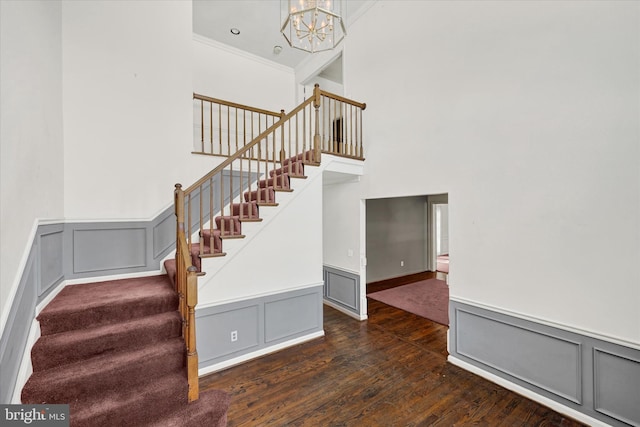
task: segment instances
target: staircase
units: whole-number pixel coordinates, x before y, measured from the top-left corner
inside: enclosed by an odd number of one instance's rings
[[[225,392],[214,390],[202,393],[198,401],[187,403],[188,382],[185,367],[185,343],[181,336],[182,324],[178,308],[178,297],[165,274],[148,277],[66,286],[38,316],[41,328],[41,336],[32,349],[33,373],[22,391],[22,402],[33,404],[70,404],[71,426],[211,426],[226,427],[226,414],[230,400]]]
[[[250,189],[244,192],[241,198],[242,202],[232,203],[229,207],[229,215],[217,215],[210,227],[205,227],[200,230],[198,242],[189,244],[192,265],[196,267],[197,273],[202,273],[202,258],[208,258],[224,256],[223,243],[225,239],[236,239],[246,237],[242,232],[242,222],[261,222],[259,211],[261,207],[278,207],[276,196],[278,192],[292,192],[291,185],[291,179],[306,179],[304,172],[305,165],[317,167],[321,163],[314,161],[314,151],[308,151],[283,161],[282,166],[269,172],[269,178],[262,179],[257,182],[255,191]],[[169,259],[164,262],[164,266],[171,283],[175,285],[177,270],[175,259]]]
[[[198,359],[195,342],[195,307],[197,303],[197,277],[207,273],[202,270],[202,258],[224,257],[223,242],[227,239],[243,239],[242,223],[261,222],[260,209],[264,207],[278,207],[277,192],[292,192],[291,179],[305,179],[305,166],[319,166],[321,151],[363,161],[361,112],[367,106],[323,91],[316,85],[314,96],[287,114],[269,113],[281,118],[240,148],[236,137],[236,151],[216,168],[185,190],[178,183],[174,193],[177,222],[176,257],[163,263],[167,274],[140,278],[109,281],[65,287],[39,315],[41,335],[32,350],[33,373],[22,390],[22,404],[70,404],[71,426],[226,426],[230,398],[224,391],[212,390],[200,393],[198,386]],[[204,98],[197,102],[222,102],[213,98]],[[226,110],[241,108],[240,104],[228,104]],[[233,150],[227,141],[227,154]],[[345,119],[351,110],[351,121]],[[212,131],[210,145],[214,147]]]

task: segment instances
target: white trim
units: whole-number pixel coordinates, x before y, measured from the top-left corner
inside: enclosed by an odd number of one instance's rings
[[[449,355],[447,361],[463,369],[473,373],[536,402],[548,407],[562,414],[594,427],[610,427],[610,425],[564,405],[534,392],[521,386],[459,359],[453,356]]]
[[[523,314],[499,307],[474,301],[464,298],[451,295],[450,300],[506,315],[524,320],[529,321],[570,332],[608,342],[614,344],[632,348],[636,350],[640,350],[640,343],[630,341],[623,338],[602,334],[572,326],[558,323],[533,316]]]
[[[323,330],[278,344],[234,358],[207,367],[199,368],[198,375],[202,376],[222,370],[226,369],[231,367],[262,356],[279,351],[283,349],[315,339],[325,336],[324,330]]]
[[[24,351],[22,355],[22,360],[19,367],[18,372],[14,386],[14,391],[11,400],[11,404],[21,404],[21,393],[24,386],[29,378],[33,373],[33,369],[31,357],[31,351],[35,343],[41,337],[41,332],[39,322],[34,318],[32,321]]]
[[[287,73],[294,74],[294,69],[292,68],[264,58],[239,49],[195,33],[193,33],[193,41],[215,48],[223,50],[227,52],[271,67],[279,71]]]
[[[345,273],[351,274],[355,276],[360,276],[360,272],[358,271],[348,269],[341,267],[336,266],[329,264],[323,263],[324,267],[328,267]]]
[[[361,315],[363,314],[357,314],[346,309],[345,308],[330,301],[325,299],[323,299],[323,304],[324,304],[337,310],[357,320],[362,321],[367,320],[368,318],[367,314]]]
[[[242,301],[245,301],[249,299],[260,298],[271,296],[294,291],[319,287],[323,287],[323,281],[319,281],[304,285],[296,286],[290,288],[279,290],[276,292],[268,292],[257,294],[243,296],[226,300],[212,302],[203,304],[199,304],[196,306],[196,310],[199,310]]]
[[[24,250],[18,266],[18,268],[8,295],[1,309],[0,318],[0,337],[3,335],[9,315],[13,306],[14,302],[28,259],[39,226],[40,220],[36,217],[27,240],[27,244]]]

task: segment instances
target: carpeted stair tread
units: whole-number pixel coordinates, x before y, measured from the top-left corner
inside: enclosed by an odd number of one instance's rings
[[[100,394],[113,390],[129,388],[141,383],[151,381],[173,371],[181,369],[185,362],[185,344],[181,337],[159,342],[130,351],[125,351],[113,354],[106,354],[68,364],[55,369],[50,369],[33,373],[22,390],[22,402],[35,404],[44,403],[70,403],[76,400],[79,396],[86,397]]]
[[[267,179],[260,180],[258,183],[258,187],[261,188],[273,187],[275,190],[282,189],[290,189],[290,179],[288,173],[284,173]]]
[[[282,163],[283,167],[287,165],[294,162],[301,162],[305,164],[316,165],[320,165],[319,161],[315,161],[315,154],[313,150],[309,150],[295,156],[285,159]]]
[[[214,219],[217,229],[220,233],[220,237],[223,238],[227,236],[240,235],[242,234],[242,229],[240,220],[240,216],[218,216]]]
[[[226,392],[219,390],[211,390],[200,393],[199,399],[186,405],[166,418],[159,420],[153,420],[143,426],[146,427],[182,427],[186,426],[211,427],[225,427],[227,424],[227,411],[230,404],[230,397]]]
[[[168,278],[173,289],[174,286],[175,288],[175,280],[177,272],[176,262],[175,258],[171,258],[164,261],[163,265],[165,269]]]
[[[171,415],[187,405],[188,384],[185,370],[181,369],[164,376],[154,381],[145,382],[133,387],[113,390],[88,399],[75,402],[70,404],[71,427],[87,427],[136,426],[143,425],[151,419],[157,420]]]
[[[72,330],[115,323],[162,312],[176,310],[178,301],[177,296],[173,290],[167,275],[159,275],[132,279],[108,281],[104,282],[67,286],[62,290],[40,314],[37,318],[40,323],[41,335],[47,335]],[[77,309],[82,306],[82,310]]]
[[[272,186],[267,188],[257,189],[259,190],[248,191],[244,193],[244,198],[246,202],[255,201],[257,205],[261,205],[261,203],[275,203],[275,192]]]
[[[250,202],[234,203],[232,205],[232,215],[239,216],[241,221],[245,220],[250,219],[254,220],[259,219],[259,211],[257,203],[254,201]]]
[[[94,328],[80,329],[67,332],[43,336],[36,342],[32,350],[32,365],[35,372],[41,371],[101,355],[152,344],[181,336],[182,328],[182,322],[178,311],[170,311],[129,321],[125,324],[111,324]]]
[[[271,170],[269,173],[270,177],[278,176],[284,174],[288,174],[290,178],[304,178],[304,166],[302,162],[298,161],[293,161],[282,167],[277,169]]]
[[[212,241],[211,236],[213,236],[213,242],[214,252],[220,252],[222,249],[221,231],[218,229],[203,229],[200,233],[200,239],[204,240],[204,245],[207,249],[202,253],[211,253],[210,247]],[[198,244],[197,244],[199,249],[199,242]]]

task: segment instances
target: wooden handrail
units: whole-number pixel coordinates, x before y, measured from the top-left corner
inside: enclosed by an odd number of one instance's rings
[[[276,117],[281,117],[281,112],[276,112],[258,108],[237,103],[229,101],[223,100],[202,95],[193,92],[193,99],[195,99],[209,102],[219,104],[230,107],[245,110]]]
[[[366,103],[360,103],[341,96],[336,94],[331,93],[320,89],[320,93],[325,96],[332,99],[345,103],[352,105],[361,109],[364,110],[366,109]]]
[[[287,121],[313,102],[315,98],[309,98],[289,113],[284,115],[279,121],[275,123],[256,137],[253,141],[241,148],[211,171],[186,189],[185,191],[185,195],[191,193],[214,176],[250,150],[251,148],[256,146],[261,141],[280,127]]]

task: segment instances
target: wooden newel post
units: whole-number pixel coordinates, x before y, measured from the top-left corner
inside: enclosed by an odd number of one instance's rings
[[[313,103],[315,110],[315,120],[314,145],[314,162],[320,163],[320,129],[319,108],[321,104],[321,91],[318,83],[314,84],[314,99]]]
[[[196,346],[196,334],[195,307],[197,304],[197,270],[195,266],[188,267],[187,278],[187,289],[186,296],[188,312],[187,321],[187,329],[188,333],[185,337],[187,350],[187,371],[189,387],[188,394],[188,399],[190,402],[199,399],[198,368],[198,356]]]
[[[175,213],[177,221],[177,227],[176,232],[184,231],[184,192],[180,183],[175,184],[174,197],[174,205]]]

